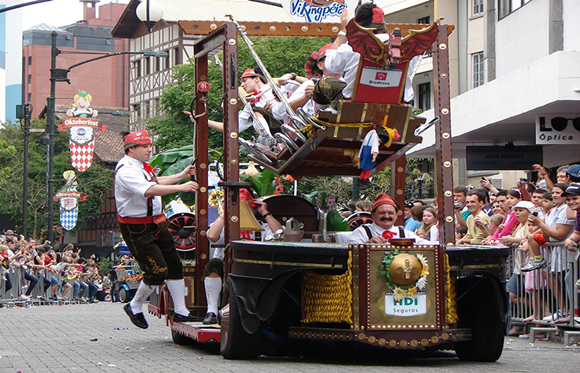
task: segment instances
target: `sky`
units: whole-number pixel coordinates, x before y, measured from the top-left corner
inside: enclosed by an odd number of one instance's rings
[[[47,2],[33,5],[21,8],[23,13],[22,16],[23,30],[25,30],[42,23],[57,27],[74,23],[83,19],[83,4],[78,0],[53,0]],[[112,2],[111,0],[102,0],[96,5],[98,6]],[[119,0],[118,3],[128,3],[128,0]],[[31,0],[21,0],[22,4]]]

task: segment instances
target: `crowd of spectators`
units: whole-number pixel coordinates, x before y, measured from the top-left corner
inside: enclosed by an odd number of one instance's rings
[[[40,244],[34,239],[27,239],[21,235],[15,235],[13,231],[9,230],[0,235],[0,258],[2,262],[0,273],[0,308],[7,302],[19,302],[25,305],[54,302],[94,303],[98,301],[97,296],[100,290],[109,293],[109,300],[112,286],[111,276],[100,276],[98,258],[94,255],[87,259],[80,255],[81,249],[69,244],[61,250],[57,251],[47,242]]]

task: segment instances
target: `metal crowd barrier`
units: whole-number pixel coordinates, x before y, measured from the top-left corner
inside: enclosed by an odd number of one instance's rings
[[[521,334],[535,334],[534,329],[551,333],[556,332],[560,329],[580,329],[579,306],[579,293],[575,286],[579,276],[580,266],[575,254],[565,249],[563,241],[548,243],[541,247],[543,256],[547,261],[547,266],[542,269],[516,274],[516,293],[508,291],[510,296],[511,316],[512,326],[522,327]],[[514,246],[508,264],[508,283],[515,271],[526,263],[527,257]],[[521,260],[521,266],[516,265],[517,260]]]
[[[4,278],[0,278],[0,303],[4,305],[31,305],[66,303],[78,303],[80,300],[72,301],[75,282],[80,286],[79,277],[73,280],[66,280],[71,284],[72,288],[68,292],[65,298],[58,300],[52,298],[52,278],[54,277],[58,283],[58,289],[55,295],[61,296],[63,289],[63,277],[61,272],[52,272],[46,269],[42,269],[26,270],[32,275],[38,279],[38,282],[30,294],[30,299],[26,300],[21,298],[21,295],[26,293],[31,283],[25,279],[25,269],[19,268],[11,268],[4,274]],[[88,295],[89,291],[89,286],[86,290],[84,295]],[[45,289],[45,280],[50,283]],[[11,288],[7,290],[8,284],[11,284]]]

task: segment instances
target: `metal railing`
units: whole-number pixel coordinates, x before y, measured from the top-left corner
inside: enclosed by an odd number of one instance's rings
[[[580,329],[579,304],[579,294],[576,285],[578,281],[580,267],[576,255],[565,248],[563,241],[546,243],[541,248],[541,252],[547,263],[545,268],[531,271],[518,273],[518,269],[525,264],[527,255],[514,246],[508,262],[508,290],[510,298],[511,320],[513,326],[521,328],[521,334],[527,334],[531,327],[554,327],[575,328]]]

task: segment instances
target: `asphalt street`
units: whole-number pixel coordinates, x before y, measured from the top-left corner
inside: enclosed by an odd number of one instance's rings
[[[223,359],[219,354],[219,346],[215,343],[182,347],[173,343],[170,331],[163,320],[146,314],[150,327],[146,330],[138,329],[132,325],[122,309],[123,304],[102,303],[24,308],[0,308],[0,372],[137,372],[271,372],[275,373],[326,372],[384,372],[409,371],[409,367],[414,372],[546,372],[553,371],[566,372],[577,371],[580,358],[580,346],[565,347],[560,343],[548,341],[537,341],[532,345],[529,340],[506,337],[504,353],[497,363],[476,364],[459,361],[453,352],[403,352],[395,350],[352,351],[347,353],[330,349],[314,351],[303,357],[264,357],[249,361],[232,361]]]

